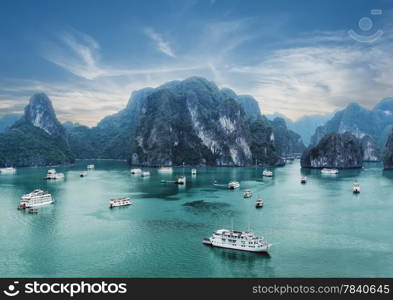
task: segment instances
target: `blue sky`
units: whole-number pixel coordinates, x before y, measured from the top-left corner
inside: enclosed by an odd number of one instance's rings
[[[370,108],[383,98],[393,96],[393,1],[320,1],[226,1],[222,0],[112,1],[17,1],[1,0],[0,8],[0,115],[22,111],[33,92],[44,91],[51,98],[60,121],[74,121],[93,126],[103,117],[124,108],[132,91],[148,86],[155,87],[167,81],[194,76],[202,76],[214,81],[221,87],[229,87],[239,93],[253,95],[258,101],[263,113],[280,112],[293,119],[306,115],[329,112],[343,107],[353,101]]]

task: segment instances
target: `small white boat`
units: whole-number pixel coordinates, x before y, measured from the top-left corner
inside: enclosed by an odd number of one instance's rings
[[[64,179],[64,173],[57,173],[55,169],[49,169],[47,172],[46,178],[45,176],[44,179],[49,180],[55,180]]]
[[[256,208],[262,208],[264,204],[263,200],[262,199],[258,199],[256,202]]]
[[[12,174],[16,173],[16,168],[11,167],[8,167],[4,168],[0,168],[0,173],[3,174]]]
[[[149,177],[150,176],[150,172],[148,171],[144,171],[141,173],[141,177]]]
[[[177,184],[186,184],[186,177],[184,176],[180,176],[177,180]]]
[[[245,198],[249,198],[252,197],[252,191],[250,190],[245,190],[243,194],[244,199]]]
[[[46,205],[53,203],[54,201],[50,193],[44,191],[39,189],[37,189],[28,194],[23,195],[21,198],[20,204],[18,207],[18,209],[30,208],[35,207]]]
[[[228,189],[234,190],[235,189],[240,187],[240,183],[236,181],[232,181],[228,183]]]
[[[109,200],[109,208],[125,206],[131,205],[131,199],[129,198],[117,198]]]
[[[196,175],[197,173],[197,169],[193,168],[191,171],[192,176],[193,175]]]
[[[252,232],[243,232],[231,230],[223,229],[215,231],[211,237],[203,239],[202,243],[213,247],[217,247],[238,250],[260,253],[267,253],[271,246],[263,237],[259,237],[255,236]]]
[[[90,164],[88,165],[87,166],[87,170],[90,170],[95,169],[95,165],[94,164]]]
[[[302,176],[300,182],[303,184],[307,183],[307,177],[306,176]]]
[[[265,171],[264,169],[262,175],[265,177],[272,177],[273,176],[273,172],[269,170],[265,169]]]
[[[173,172],[173,171],[172,167],[162,167],[158,169],[158,172],[163,173],[168,173],[166,174],[171,173]]]
[[[353,184],[353,193],[360,193],[360,184],[356,182],[354,183]]]
[[[142,170],[138,168],[134,168],[136,169],[131,169],[130,172],[132,174],[141,174],[142,172]]]
[[[330,175],[338,174],[339,170],[338,172],[338,169],[334,169],[324,168],[321,170],[321,174],[325,174]]]
[[[81,172],[80,175],[80,177],[85,177],[89,174],[86,172]]]

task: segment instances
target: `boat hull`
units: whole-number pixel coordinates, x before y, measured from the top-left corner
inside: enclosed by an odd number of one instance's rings
[[[258,253],[264,253],[268,254],[269,247],[260,248],[254,249],[247,249],[240,247],[232,246],[228,245],[212,244],[214,243],[209,244],[203,243],[206,245],[213,247],[225,249],[236,250],[245,252]]]
[[[39,207],[49,205],[55,202],[52,200],[50,201],[46,201],[41,203],[33,204],[25,204],[25,207],[28,208]]]

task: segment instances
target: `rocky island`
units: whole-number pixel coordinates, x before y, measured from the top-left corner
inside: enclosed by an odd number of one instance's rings
[[[356,137],[352,134],[348,132],[343,133],[331,133],[324,136],[316,146],[310,147],[304,151],[301,160],[301,167],[306,168],[336,168],[340,169],[355,168],[361,168],[363,160],[363,153],[361,145]]]

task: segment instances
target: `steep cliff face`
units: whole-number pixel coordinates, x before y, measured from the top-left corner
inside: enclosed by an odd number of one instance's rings
[[[26,106],[24,116],[18,121],[8,130],[0,135],[0,166],[39,166],[60,164],[73,162],[74,158],[71,152],[66,138],[64,129],[57,119],[50,100],[45,94],[36,94],[30,98],[30,103]]]
[[[270,121],[274,136],[274,142],[277,153],[281,156],[290,156],[296,153],[302,153],[305,149],[304,144],[300,135],[288,129],[285,120],[278,117],[271,121]]]
[[[384,164],[384,169],[387,170],[393,170],[393,130],[390,135],[386,144],[386,149],[383,162]]]
[[[381,160],[381,155],[378,147],[376,143],[372,138],[367,135],[361,139],[361,143],[363,155],[363,161],[375,162]]]
[[[265,116],[259,116],[255,121],[251,122],[250,126],[251,140],[251,147],[250,147],[252,154],[253,162],[259,165],[281,166],[286,165],[284,161],[277,153],[274,141],[275,141],[274,136],[273,129],[270,123]]]
[[[310,147],[304,151],[301,160],[301,166],[304,168],[358,168],[362,167],[363,157],[363,153],[362,148],[356,137],[348,132],[340,134],[338,133],[331,133],[322,138],[322,140],[314,147]]]
[[[168,83],[158,88],[146,98],[142,105],[139,123],[136,130],[134,150],[130,159],[132,164],[151,165],[165,165],[196,164],[241,166],[252,163],[252,154],[250,148],[250,135],[244,112],[238,102],[219,90],[216,85],[202,78],[193,77],[182,81]]]
[[[57,121],[56,115],[51,102],[47,95],[43,93],[38,93],[33,95],[30,99],[29,104],[25,107],[24,114],[24,118],[25,122],[43,130],[50,136],[55,137],[64,136],[64,129],[58,120]]]

